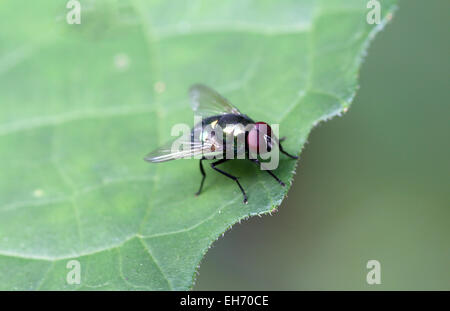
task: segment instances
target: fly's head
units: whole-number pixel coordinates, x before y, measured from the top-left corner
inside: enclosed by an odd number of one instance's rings
[[[273,135],[271,127],[267,123],[263,122],[256,122],[249,132],[247,138],[247,142],[249,147],[249,151],[259,155],[267,153],[271,151],[274,146],[276,139]]]

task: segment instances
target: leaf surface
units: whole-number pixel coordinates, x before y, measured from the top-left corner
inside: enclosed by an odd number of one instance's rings
[[[177,123],[194,123],[187,93],[190,84],[204,83],[219,91],[243,112],[258,121],[280,124],[280,136],[286,136],[285,149],[292,153],[299,153],[313,127],[318,123],[346,111],[356,91],[358,70],[369,41],[391,16],[395,1],[381,1],[382,25],[369,25],[366,21],[367,1],[173,1],[81,1],[81,25],[69,25],[66,21],[67,10],[65,1],[25,1],[9,0],[0,2],[0,171],[0,289],[47,290],[133,289],[144,290],[184,290],[192,287],[196,269],[208,248],[227,228],[247,217],[271,212],[280,205],[289,187],[282,188],[268,175],[247,162],[225,163],[222,168],[238,176],[249,196],[249,205],[243,205],[241,192],[234,183],[208,168],[204,191],[199,197],[195,197],[201,178],[197,160],[184,160],[152,165],[143,161],[145,154],[171,139],[171,127]],[[276,174],[290,186],[297,162],[282,156]],[[67,283],[68,262],[74,259],[81,263],[81,285]]]

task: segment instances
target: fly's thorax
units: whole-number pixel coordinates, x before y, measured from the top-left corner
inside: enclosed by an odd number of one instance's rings
[[[219,120],[218,124],[222,130],[223,134],[224,148],[224,154],[225,158],[230,159],[245,159],[247,155],[247,149],[246,145],[247,137],[249,129],[253,123],[251,119],[244,115],[228,114],[230,115],[225,115]]]
[[[245,115],[225,114],[224,115],[209,117],[203,120],[193,130],[193,138],[205,144],[212,144],[214,149],[223,151],[223,156],[228,159],[244,159],[246,156],[246,144],[248,132],[253,124],[253,121]]]

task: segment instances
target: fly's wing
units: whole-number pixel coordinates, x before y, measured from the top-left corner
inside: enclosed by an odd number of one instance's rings
[[[196,84],[191,87],[189,92],[191,100],[191,105],[194,112],[198,115],[202,117],[207,117],[216,115],[227,114],[241,114],[239,110],[235,107],[226,99],[218,93],[210,88],[204,85]]]
[[[178,138],[173,141],[166,144],[152,152],[147,155],[145,159],[147,161],[155,163],[162,162],[179,159],[193,158],[197,158],[199,159],[203,157],[211,158],[223,153],[222,145],[217,143],[214,141],[208,141],[204,142],[195,140],[193,142],[190,135],[188,136],[182,136]]]

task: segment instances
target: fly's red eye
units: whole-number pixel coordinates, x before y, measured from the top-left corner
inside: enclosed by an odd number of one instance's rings
[[[271,137],[272,131],[270,127],[267,123],[263,122],[257,122],[254,126],[249,132],[247,139],[247,141],[250,151],[259,154],[271,151]]]
[[[256,122],[256,127],[258,131],[270,137],[271,137],[272,132],[271,128],[267,123],[263,122]]]

